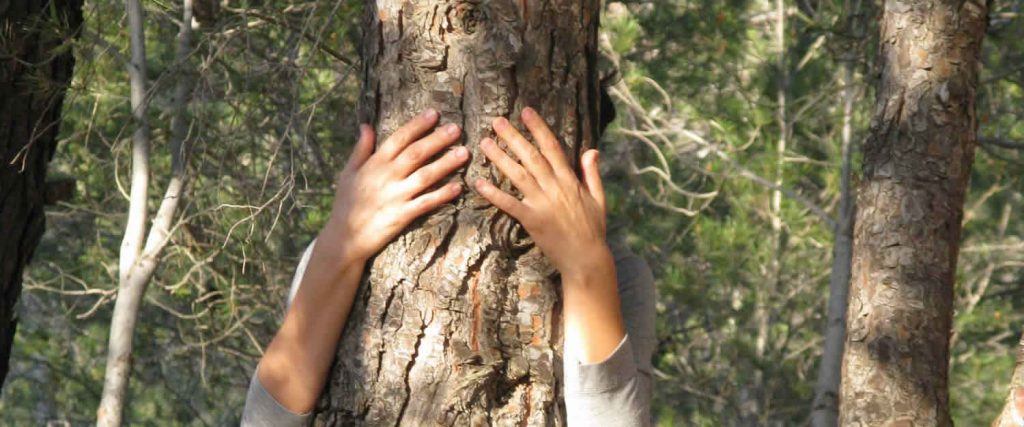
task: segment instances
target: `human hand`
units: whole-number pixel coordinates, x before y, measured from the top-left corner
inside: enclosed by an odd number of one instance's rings
[[[605,197],[598,169],[598,152],[592,148],[581,155],[583,182],[578,179],[569,164],[556,137],[536,111],[526,107],[520,116],[539,147],[539,151],[504,118],[496,118],[491,124],[499,137],[506,142],[519,161],[514,160],[489,137],[481,142],[481,150],[510,180],[523,195],[522,201],[517,199],[486,180],[478,179],[475,185],[480,194],[496,206],[520,222],[539,247],[563,276],[581,276],[599,266],[594,263],[606,263],[611,256],[606,241]]]
[[[330,219],[318,239],[318,245],[326,240],[340,245],[334,252],[344,252],[336,255],[349,261],[364,262],[380,250],[416,218],[454,199],[462,190],[460,183],[452,183],[430,191],[426,190],[464,164],[469,157],[468,150],[462,146],[457,147],[431,163],[423,165],[441,150],[458,140],[461,131],[456,124],[449,124],[421,138],[438,120],[438,112],[429,109],[405,124],[389,137],[374,151],[375,136],[372,128],[367,124],[360,125],[360,137],[347,164],[337,177],[335,198]]]

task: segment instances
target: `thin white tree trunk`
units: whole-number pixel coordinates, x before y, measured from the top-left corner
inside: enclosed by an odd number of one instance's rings
[[[841,381],[842,358],[846,336],[846,318],[850,280],[852,268],[853,232],[856,205],[851,189],[852,163],[852,122],[857,90],[854,80],[854,67],[858,49],[847,49],[842,59],[843,103],[843,114],[841,134],[841,161],[840,196],[838,220],[834,228],[832,268],[829,285],[829,293],[823,349],[811,412],[811,426],[816,427],[834,427],[838,425],[839,403],[839,389]],[[861,13],[861,0],[847,0],[845,4],[846,28],[849,37],[859,38],[862,31],[858,21]]]
[[[131,364],[132,342],[140,304],[146,288],[158,264],[158,256],[169,238],[172,221],[184,190],[185,141],[188,131],[184,115],[187,96],[190,88],[190,78],[180,76],[175,88],[170,143],[172,162],[172,175],[143,248],[142,244],[147,213],[146,206],[149,176],[149,133],[146,117],[146,94],[144,28],[142,10],[138,0],[127,0],[132,61],[129,70],[133,113],[138,127],[133,137],[133,168],[129,217],[120,256],[119,287],[111,324],[103,392],[97,415],[97,425],[103,427],[121,426]],[[180,67],[185,63],[190,49],[191,41],[192,0],[183,0],[183,16],[177,41],[176,64]]]
[[[771,294],[781,281],[782,236],[783,228],[781,207],[784,178],[785,158],[788,142],[787,93],[788,77],[786,59],[785,30],[786,18],[784,0],[776,0],[777,17],[776,26],[776,40],[778,52],[777,63],[778,72],[777,91],[777,105],[776,116],[779,132],[776,148],[776,156],[775,175],[770,204],[770,223],[772,231],[772,241],[774,248],[770,269],[772,277],[769,284],[772,288],[766,292],[759,292],[759,295],[766,293]],[[765,298],[759,297],[758,333],[755,350],[758,358],[763,358],[766,351],[768,337],[769,317]],[[759,372],[757,382],[760,383],[762,373]]]
[[[775,174],[770,203],[770,222],[772,233],[772,241],[774,248],[770,267],[771,277],[769,283],[772,289],[758,292],[758,306],[757,311],[758,333],[755,345],[756,356],[761,359],[765,353],[768,339],[769,317],[766,298],[762,295],[771,293],[780,281],[781,269],[783,223],[781,216],[782,189],[784,181],[785,153],[788,141],[788,127],[786,107],[787,101],[786,87],[788,78],[787,73],[785,37],[785,6],[783,0],[776,0],[777,15],[776,26],[776,40],[778,52],[777,63],[778,70],[776,119],[779,129],[779,133],[776,147]],[[756,381],[760,387],[762,375],[759,371]]]
[[[130,102],[136,126],[132,139],[132,168],[129,213],[120,251],[119,270],[119,281],[124,282],[142,248],[147,218],[146,204],[148,196],[150,136],[147,114],[148,106],[146,100],[147,86],[143,14],[139,0],[126,0],[126,9],[129,27],[129,35],[131,62],[127,65],[130,84]]]
[[[768,267],[769,273],[768,280],[756,291],[754,319],[757,325],[757,332],[755,340],[755,358],[762,362],[766,354],[769,337],[770,321],[769,296],[773,294],[781,282],[783,247],[782,241],[783,229],[781,206],[784,180],[785,154],[787,147],[789,129],[787,119],[787,85],[786,42],[785,37],[786,13],[784,0],[775,0],[776,15],[775,30],[778,76],[776,92],[777,102],[776,119],[779,131],[775,152],[775,175],[771,186],[772,190],[770,198],[769,213],[771,230],[772,254]],[[741,392],[742,405],[739,425],[746,426],[759,425],[764,417],[764,371],[759,366],[754,373],[753,386]]]
[[[834,231],[832,268],[829,285],[829,297],[827,311],[827,319],[822,356],[812,409],[811,421],[812,427],[833,427],[837,425],[839,405],[838,396],[841,377],[842,357],[846,332],[846,315],[852,262],[852,236],[855,207],[850,187],[852,146],[852,116],[855,97],[852,61],[844,61],[843,78],[844,90],[843,121],[841,133],[841,166],[839,216]]]
[[[1015,365],[1012,375],[1007,397],[1003,409],[995,419],[990,427],[1019,427],[1021,424],[1020,420],[1024,417],[1024,336],[1022,336],[1018,342]]]

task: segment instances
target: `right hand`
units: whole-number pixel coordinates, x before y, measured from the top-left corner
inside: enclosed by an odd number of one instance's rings
[[[423,165],[441,150],[457,141],[461,131],[456,124],[448,124],[423,137],[438,122],[438,112],[429,108],[405,124],[389,137],[374,152],[375,136],[373,128],[366,124],[360,125],[360,137],[347,164],[336,179],[336,193],[330,218],[317,242],[343,243],[345,254],[335,254],[350,261],[364,262],[378,252],[416,218],[454,199],[462,190],[460,183],[450,183],[437,189],[425,191],[463,165],[469,158],[467,147],[459,146],[429,164]]]
[[[506,118],[496,118],[492,124],[494,130],[520,161],[514,159],[488,137],[481,142],[481,150],[523,195],[522,201],[503,191],[487,180],[479,179],[475,184],[480,194],[496,206],[520,222],[538,246],[564,277],[575,277],[604,271],[611,257],[606,241],[605,197],[598,167],[598,151],[591,149],[584,153],[581,159],[582,179],[578,178],[569,163],[557,138],[540,115],[531,108],[525,108],[520,117],[538,144],[533,146]]]

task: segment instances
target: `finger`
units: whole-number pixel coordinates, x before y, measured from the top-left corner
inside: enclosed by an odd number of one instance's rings
[[[587,189],[591,196],[596,200],[603,211],[606,211],[606,203],[604,191],[599,171],[599,152],[594,149],[590,149],[581,156],[582,170],[584,177],[584,182]]]
[[[519,200],[498,188],[494,184],[482,179],[476,179],[475,186],[479,194],[480,194],[492,204],[522,223],[524,222],[526,211],[525,205]]]
[[[557,174],[573,175],[561,146],[557,138],[545,121],[534,109],[527,107],[521,112],[521,118],[524,123],[533,136],[539,147],[541,152],[547,159]]]
[[[402,150],[395,159],[397,167],[396,172],[402,177],[408,176],[423,165],[426,161],[434,156],[442,149],[452,144],[458,140],[460,134],[460,130],[458,126],[454,124],[449,124],[436,130],[426,137],[415,142],[409,145]]]
[[[457,183],[450,183],[438,189],[419,196],[407,203],[404,210],[406,216],[405,220],[410,221],[431,211],[455,198],[462,190],[461,184]]]
[[[372,154],[375,140],[375,134],[372,127],[365,123],[360,125],[360,136],[346,164],[346,169],[357,169],[363,165]]]
[[[457,147],[439,159],[417,170],[403,181],[402,186],[402,193],[410,197],[423,191],[454,171],[464,164],[469,157],[469,153],[467,147]]]
[[[552,184],[554,176],[551,166],[545,157],[524,137],[511,125],[507,119],[500,117],[494,120],[492,125],[498,136],[508,143],[513,152],[519,159],[528,172],[532,175],[541,187],[546,187]]]
[[[508,177],[514,186],[527,197],[540,192],[540,188],[534,178],[528,173],[524,167],[514,160],[490,138],[485,138],[480,145],[481,150],[490,161],[495,164],[501,173]]]
[[[392,159],[401,152],[403,148],[417,139],[417,138],[435,125],[438,119],[438,114],[436,110],[432,109],[428,109],[407,122],[397,130],[380,145],[378,152],[387,159]]]

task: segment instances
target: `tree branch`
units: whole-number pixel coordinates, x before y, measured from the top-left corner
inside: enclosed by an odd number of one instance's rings
[[[132,341],[142,298],[159,262],[158,255],[169,239],[171,223],[180,201],[184,187],[185,141],[188,131],[184,115],[191,82],[190,76],[179,71],[174,93],[171,124],[171,178],[145,241],[145,248],[141,247],[146,226],[149,154],[149,132],[146,124],[144,27],[140,0],[127,0],[132,54],[132,62],[129,68],[133,112],[140,125],[135,134],[140,137],[133,142],[133,174],[129,218],[121,251],[118,291],[111,324],[104,384],[100,406],[97,412],[97,426],[117,427],[121,424],[131,366]],[[183,0],[183,15],[178,35],[175,64],[179,67],[183,67],[190,50],[191,40],[192,0]]]
[[[1024,142],[1013,141],[1011,140],[999,138],[978,138],[978,143],[984,145],[993,146],[1012,149],[1020,150],[1024,150]]]
[[[225,8],[228,11],[240,15],[249,15],[264,21],[272,23],[300,34],[304,38],[310,42],[318,49],[348,66],[355,66],[354,62],[346,57],[336,50],[322,43],[319,37],[315,37],[304,30],[296,27],[287,21],[276,18],[272,16],[266,15],[254,10],[245,9]]]

